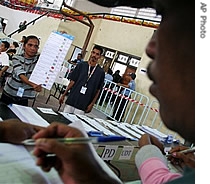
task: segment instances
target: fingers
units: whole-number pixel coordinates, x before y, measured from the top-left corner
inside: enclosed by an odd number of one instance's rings
[[[61,98],[59,100],[59,104],[63,104],[64,100],[64,97],[62,95]]]
[[[33,137],[34,139],[50,137],[84,137],[83,133],[77,129],[70,126],[68,126],[64,124],[56,122],[54,122],[50,124],[51,125],[44,129],[43,129],[36,133]]]
[[[169,153],[178,152],[189,148],[190,147],[183,146],[179,145],[181,146],[176,146],[172,148],[169,152]]]
[[[42,138],[37,140],[36,139],[36,143],[33,154],[37,157],[36,164],[41,167],[44,171],[49,172],[52,167],[59,168],[59,160],[65,159],[67,155],[68,151],[66,144],[60,143],[54,139],[48,139]]]
[[[139,142],[138,143],[140,148],[146,145],[152,144],[151,143],[149,134],[143,134],[139,140]]]

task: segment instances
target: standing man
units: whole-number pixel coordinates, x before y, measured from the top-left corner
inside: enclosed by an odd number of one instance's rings
[[[79,114],[90,113],[98,97],[103,86],[105,74],[104,70],[97,64],[98,59],[100,58],[103,53],[103,51],[102,47],[98,46],[94,46],[89,59],[87,62],[82,62],[76,66],[76,67],[73,71],[70,77],[70,82],[67,88],[64,93],[61,97],[59,101],[60,104],[63,104],[64,100],[65,97],[69,90],[70,90],[69,96],[68,97],[65,103],[64,112]]]
[[[3,76],[6,71],[9,67],[9,57],[7,53],[6,52],[10,46],[10,43],[6,41],[2,41],[0,45],[0,76],[1,86],[3,86],[5,81],[4,78],[4,76]]]
[[[36,94],[36,92],[40,92],[42,88],[40,83],[40,85],[39,85],[29,81],[29,77],[30,77],[37,62],[39,57],[38,52],[39,45],[40,43],[39,39],[36,36],[32,35],[27,37],[26,38],[23,45],[24,51],[24,53],[20,55],[15,55],[12,60],[13,64],[13,68],[12,75],[8,80],[3,90],[3,92],[0,101],[1,101],[7,104],[17,104],[21,105],[28,106],[28,99],[34,99]]]

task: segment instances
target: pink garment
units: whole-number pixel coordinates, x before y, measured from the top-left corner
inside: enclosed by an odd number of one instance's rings
[[[156,157],[152,157],[144,161],[140,167],[138,169],[139,176],[141,177],[141,180],[143,184],[162,184],[167,182],[178,178],[182,176],[180,173],[174,173],[170,172],[166,165],[164,164],[162,160]]]

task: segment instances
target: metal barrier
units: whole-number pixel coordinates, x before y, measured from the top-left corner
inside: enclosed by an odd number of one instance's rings
[[[94,107],[95,108],[107,116],[108,119],[114,120],[118,122],[125,122],[131,124],[146,125],[152,128],[154,128],[165,134],[169,135],[173,135],[174,138],[179,139],[183,144],[184,139],[175,132],[168,129],[164,124],[161,119],[159,115],[159,102],[155,100],[150,101],[147,96],[132,90],[119,86],[115,83],[109,80],[105,80],[103,88],[97,102]],[[130,90],[130,95],[126,96],[120,92],[124,89]],[[117,111],[119,113],[113,113]]]
[[[108,80],[105,80],[103,89],[102,90],[97,102],[95,106],[95,108],[103,113],[109,118],[117,121],[126,122],[132,124],[140,124],[143,120],[144,114],[146,111],[147,107],[149,103],[149,98],[146,96],[142,94],[124,87],[120,86],[113,82]],[[127,97],[124,93],[120,92],[124,89],[125,89],[129,90],[129,94]]]

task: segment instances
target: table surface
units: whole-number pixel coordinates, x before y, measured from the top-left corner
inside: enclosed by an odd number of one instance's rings
[[[56,122],[60,122],[66,124],[72,123],[71,122],[71,121],[67,119],[60,114],[58,112],[58,115],[47,114],[43,113],[39,110],[35,108],[33,108],[36,112],[38,114],[49,123]],[[0,117],[4,120],[14,118],[20,119],[12,112],[8,106],[3,103],[0,102]]]

